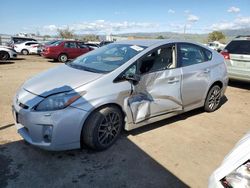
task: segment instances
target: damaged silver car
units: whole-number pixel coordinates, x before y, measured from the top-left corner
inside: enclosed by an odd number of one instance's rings
[[[122,129],[129,130],[179,114],[202,106],[209,113],[219,108],[221,98],[224,94],[228,81],[226,66],[223,57],[213,50],[195,43],[171,40],[133,40],[113,43],[83,55],[73,61],[49,70],[34,77],[23,84],[18,91],[13,101],[13,113],[19,134],[30,144],[49,150],[62,150],[80,148],[83,144],[97,150],[105,149],[111,146],[119,136]]]

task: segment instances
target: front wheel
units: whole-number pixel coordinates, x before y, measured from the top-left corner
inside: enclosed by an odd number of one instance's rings
[[[219,106],[221,99],[221,87],[217,86],[219,85],[215,85],[209,90],[204,106],[205,111],[210,112],[212,112],[218,109],[219,107]]]
[[[8,60],[10,57],[9,53],[4,51],[1,51],[0,54],[0,60]]]
[[[82,132],[82,138],[83,144],[84,144],[93,149],[98,150],[102,150],[106,149],[112,145],[116,141],[120,134],[123,126],[123,117],[121,112],[120,109],[114,106],[108,106],[95,111],[89,117],[84,125]]]

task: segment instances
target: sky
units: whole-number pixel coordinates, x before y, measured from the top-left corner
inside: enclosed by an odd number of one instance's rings
[[[176,32],[183,33],[185,29],[187,33],[207,33],[216,30],[250,28],[250,0],[143,0],[122,0],[124,1],[114,0],[47,0],[40,1],[24,0],[1,0],[0,17],[0,33],[5,34],[30,33],[35,33],[52,35],[56,34],[58,29],[63,29],[68,28],[79,34],[114,34],[134,32]]]

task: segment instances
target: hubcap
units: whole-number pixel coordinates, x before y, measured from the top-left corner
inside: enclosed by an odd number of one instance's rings
[[[218,104],[219,106],[221,95],[221,90],[218,88],[214,88],[210,95],[208,103],[209,108],[213,110],[213,109],[217,108]]]
[[[121,123],[119,115],[115,112],[110,112],[112,113],[107,114],[103,119],[98,129],[98,139],[99,143],[105,146],[106,145],[108,145],[113,142],[113,141],[117,136],[120,130],[120,123]]]
[[[61,56],[61,61],[63,62],[67,61],[67,57],[64,55]]]

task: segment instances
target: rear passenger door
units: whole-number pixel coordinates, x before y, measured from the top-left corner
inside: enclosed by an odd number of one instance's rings
[[[67,41],[69,42],[65,42],[64,47],[64,51],[68,56],[69,59],[73,59],[77,57],[79,53],[79,51],[78,53],[79,49],[76,43],[77,42],[71,41]]]
[[[182,70],[182,83],[181,87],[183,104],[184,105],[184,109],[190,107],[190,108],[201,105],[201,103],[204,99],[204,95],[206,98],[206,93],[210,83],[210,77],[211,65],[212,53],[208,50],[197,45],[188,43],[178,43],[178,63]]]

